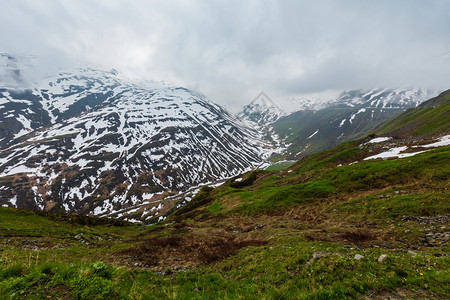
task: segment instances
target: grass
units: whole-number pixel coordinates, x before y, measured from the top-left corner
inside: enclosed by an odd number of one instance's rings
[[[249,192],[239,191],[238,193],[242,199],[241,204],[233,210],[239,212],[250,215],[281,207],[288,207],[294,204],[309,202],[326,197],[331,194],[334,189],[330,181],[324,180],[316,181],[294,185],[287,185],[279,187],[268,187],[257,191]]]
[[[450,212],[448,187],[450,147],[444,147],[404,159],[360,161],[370,151],[359,142],[345,143],[331,150],[306,157],[287,169],[275,172],[254,171],[229,180],[219,188],[203,188],[191,202],[173,213],[164,223],[145,227],[112,220],[34,212],[0,207],[0,299],[156,299],[339,299],[368,297],[447,298],[450,291],[447,283],[450,276],[450,258],[445,254],[450,252],[446,238]]]
[[[286,169],[292,166],[296,162],[278,162],[271,165],[264,170],[269,171],[281,171]]]
[[[445,91],[435,98],[431,99],[429,104],[426,102],[414,109],[410,109],[394,118],[388,122],[384,123],[376,128],[374,132],[379,135],[389,134],[400,135],[398,134],[417,135],[433,135],[450,131],[450,125],[448,121],[450,117],[450,91]]]
[[[357,148],[351,148],[336,154],[329,155],[321,160],[316,159],[321,155],[313,155],[307,160],[302,160],[293,168],[294,172],[277,175],[268,174],[248,188],[244,187],[234,188],[227,184],[208,196],[217,200],[209,209],[216,214],[220,212],[227,213],[226,207],[233,207],[228,213],[241,213],[248,215],[259,213],[303,203],[308,203],[322,199],[348,197],[355,193],[362,193],[369,191],[387,188],[398,185],[414,185],[418,187],[443,189],[450,178],[449,159],[450,146],[417,155],[412,158],[408,158],[392,160],[370,160],[339,167],[330,167],[339,162],[352,161],[364,151]],[[434,204],[430,203],[430,208],[440,205],[443,209],[447,206],[441,196],[441,191],[433,192],[433,195],[442,200]],[[239,202],[238,206],[229,204]]]
[[[368,249],[350,248],[328,242],[309,242],[293,237],[285,237],[272,244],[246,248],[235,255],[211,266],[207,265],[195,270],[174,270],[169,268],[162,271],[152,271],[120,268],[100,262],[85,264],[38,263],[27,267],[12,265],[1,270],[0,291],[4,299],[29,297],[34,298],[45,298],[49,296],[53,298],[106,299],[142,299],[153,298],[176,299],[281,299],[342,299],[381,290],[393,292],[397,289],[422,291],[427,295],[445,298],[448,293],[447,281],[449,274],[448,268],[449,258],[443,259],[424,254],[414,255],[402,250]],[[383,254],[388,256],[382,263],[377,260]],[[363,256],[360,260],[355,259],[356,254]]]

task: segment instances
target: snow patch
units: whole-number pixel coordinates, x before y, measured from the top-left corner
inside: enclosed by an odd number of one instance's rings
[[[367,142],[366,144],[379,143],[391,140],[393,138],[391,137],[376,137],[378,138],[374,138]]]
[[[16,195],[9,199],[9,201],[10,202],[12,206],[17,207],[17,195]]]
[[[448,135],[441,137],[439,140],[439,142],[437,142],[425,145],[412,146],[412,148],[419,148],[417,147],[428,148],[441,147],[450,145],[450,135]]]
[[[312,138],[314,136],[320,131],[318,130],[315,131],[315,132],[308,137],[306,138],[308,139]]]

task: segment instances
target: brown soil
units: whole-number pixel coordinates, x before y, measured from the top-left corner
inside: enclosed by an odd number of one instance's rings
[[[126,258],[129,265],[134,267],[153,268],[163,267],[166,268],[192,267],[201,263],[206,264],[221,260],[232,255],[238,250],[244,247],[251,246],[258,246],[266,244],[268,241],[251,239],[249,240],[241,240],[231,235],[226,234],[221,236],[217,235],[207,236],[186,236],[175,235],[167,237],[153,237],[144,239],[140,245],[117,252],[117,254]]]

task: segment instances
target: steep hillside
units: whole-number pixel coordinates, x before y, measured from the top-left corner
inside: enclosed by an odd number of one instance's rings
[[[261,126],[265,126],[270,124],[274,122],[284,115],[286,113],[264,92],[260,92],[257,97],[244,107],[242,111],[237,115],[240,119],[253,122]]]
[[[30,212],[0,207],[0,294],[8,298],[31,297],[77,299],[134,299],[138,298],[197,299],[213,298],[228,299],[346,299],[350,298],[373,299],[407,299],[412,298],[447,299],[450,292],[447,282],[450,275],[449,243],[450,209],[448,205],[450,176],[450,136],[447,131],[431,132],[408,138],[370,135],[359,140],[346,142],[332,149],[304,157],[292,166],[282,171],[273,172],[258,170],[235,176],[217,188],[205,187],[186,205],[175,211],[163,222],[147,227],[101,219]],[[429,126],[426,121],[420,126]]]
[[[331,166],[348,162],[360,155],[354,148],[358,143],[349,143],[329,152],[300,161],[294,168],[281,172],[256,172],[237,177],[217,189],[205,188],[185,207],[162,224],[146,228],[134,225],[112,224],[91,218],[79,219],[69,216],[42,215],[0,207],[0,245],[1,249],[0,294],[7,297],[47,297],[71,299],[135,299],[140,297],[171,299],[186,298],[195,299],[214,298],[277,299],[281,297],[292,299],[337,299],[370,297],[411,298],[418,295],[426,299],[446,299],[449,292],[447,283],[450,266],[448,242],[449,237],[448,180],[449,146],[407,158],[383,161],[371,161],[338,167]]]
[[[436,97],[424,102],[415,109],[411,109],[391,120],[381,125],[374,130],[375,133],[380,135],[397,136],[415,136],[439,134],[443,132],[450,132],[450,90],[447,90]]]
[[[163,198],[187,192],[197,186],[227,178],[259,166],[270,151],[262,141],[257,132],[247,127],[232,115],[203,96],[184,88],[161,83],[131,81],[123,78],[113,70],[108,72],[91,69],[78,69],[45,78],[29,89],[4,88],[0,90],[0,165],[0,204],[23,208],[87,214],[106,215],[136,220],[149,220],[159,218],[161,213],[172,208],[177,198],[162,202]]]
[[[331,148],[343,142],[356,139],[365,136],[377,126],[399,114],[409,108],[415,107],[434,93],[426,90],[407,90],[375,89],[369,91],[353,90],[344,92],[336,99],[321,103],[317,102],[315,107],[309,102],[300,107],[309,108],[300,110],[282,118],[272,124],[274,131],[287,146],[286,156],[291,159]]]

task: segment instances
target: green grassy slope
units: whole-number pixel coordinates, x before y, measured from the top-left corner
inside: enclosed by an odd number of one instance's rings
[[[423,103],[416,108],[410,109],[378,127],[374,131],[374,133],[379,135],[402,136],[406,136],[411,135],[416,136],[425,135],[432,135],[442,133],[448,133],[450,130],[450,90],[447,90],[438,96]]]
[[[177,211],[163,224],[147,227],[122,223],[110,223],[92,218],[78,218],[0,208],[0,298],[55,298],[108,299],[115,298],[136,299],[157,298],[180,299],[238,298],[247,299],[331,299],[369,295],[419,295],[430,298],[445,298],[449,291],[445,283],[449,276],[448,233],[445,228],[449,220],[449,146],[402,159],[350,163],[364,156],[370,149],[355,142],[348,142],[335,149],[304,158],[288,170],[280,172],[257,171],[244,174],[240,182],[233,178],[217,189],[205,188],[188,205]]]
[[[148,227],[101,219],[32,212],[0,207],[0,299],[58,299],[299,299],[402,298],[448,299],[450,271],[449,245],[450,199],[450,146],[434,149],[409,157],[398,159],[362,160],[368,156],[381,152],[388,148],[407,144],[411,139],[395,139],[379,144],[369,144],[371,137],[344,143],[332,149],[305,157],[283,171],[256,170],[231,179],[218,188],[205,187],[185,206],[177,210],[162,223]],[[427,138],[436,133],[445,134],[445,126],[434,125],[434,113],[416,128],[427,128]],[[438,114],[446,104],[442,104],[433,111]],[[421,115],[427,112],[420,107]]]
[[[288,146],[287,148],[288,158],[297,157],[297,154],[303,156],[332,148],[343,142],[360,138],[371,132],[374,128],[402,112],[404,109],[389,109],[385,110],[375,109],[368,109],[362,112],[354,108],[326,108],[315,111],[298,111],[291,114],[280,119],[273,124],[274,131],[279,135]],[[316,130],[317,133],[311,136]]]

